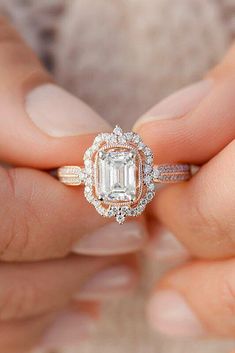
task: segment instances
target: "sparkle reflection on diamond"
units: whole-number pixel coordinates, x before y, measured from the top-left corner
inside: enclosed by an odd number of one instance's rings
[[[98,156],[98,179],[97,192],[99,196],[103,201],[110,202],[116,202],[135,201],[137,192],[136,187],[136,175],[137,171],[136,160],[136,155],[134,151],[127,150],[129,151],[102,151]]]

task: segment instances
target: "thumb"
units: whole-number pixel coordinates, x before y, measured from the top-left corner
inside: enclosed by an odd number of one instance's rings
[[[109,126],[103,119],[85,104],[52,82],[51,78],[42,66],[32,51],[22,40],[11,26],[0,16],[0,127],[0,160],[13,164],[39,168],[53,168],[61,165],[79,163],[82,159],[84,149],[93,138],[95,133],[108,130]]]
[[[235,44],[225,57],[208,75],[206,79],[184,88],[166,98],[148,111],[135,123],[134,130],[141,135],[143,139],[152,150],[155,156],[155,163],[183,162],[201,165],[205,163],[217,154],[234,139],[235,123],[234,115],[235,109],[234,91],[235,83]]]

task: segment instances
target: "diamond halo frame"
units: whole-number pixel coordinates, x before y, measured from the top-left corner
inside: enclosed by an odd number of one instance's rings
[[[147,205],[153,198],[155,194],[155,183],[167,183],[188,180],[191,176],[189,164],[162,165],[156,166],[153,165],[153,154],[150,148],[146,146],[139,135],[133,132],[125,132],[117,125],[111,133],[101,133],[95,137],[93,144],[86,151],[84,155],[84,168],[77,166],[65,166],[58,169],[58,176],[59,180],[67,185],[76,185],[85,184],[84,194],[88,202],[91,203],[99,214],[105,217],[115,217],[118,223],[122,224],[128,216],[135,217],[141,215],[145,209]]]
[[[112,133],[101,133],[96,137],[92,146],[85,152],[84,159],[86,179],[84,179],[85,187],[85,198],[96,208],[97,212],[106,217],[116,217],[117,223],[124,223],[126,216],[138,216],[143,212],[146,206],[152,199],[155,193],[155,186],[153,180],[153,155],[151,151],[143,142],[137,133],[130,132],[124,133],[120,127],[116,126]],[[113,189],[116,189],[116,198],[115,195],[112,201],[106,194],[106,198],[98,194],[99,185],[102,181],[102,172],[99,154],[104,151],[108,154],[113,152],[113,156],[119,153],[134,155],[136,160],[132,163],[134,164],[132,169],[134,178],[128,178],[128,173],[124,171],[127,162],[124,158],[113,172],[109,179],[117,179],[109,183],[114,183]],[[125,189],[131,186],[131,183],[135,184],[135,194],[131,200],[123,200],[122,196],[125,195]],[[110,165],[110,169],[109,173],[105,172],[103,178],[112,172],[112,166]],[[122,179],[122,186],[116,174],[119,174],[119,179]],[[111,160],[109,164],[113,163]]]

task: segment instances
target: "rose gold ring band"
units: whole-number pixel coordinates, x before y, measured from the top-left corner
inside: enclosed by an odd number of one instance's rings
[[[161,164],[159,165],[154,165],[153,170],[153,182],[156,183],[166,184],[169,183],[174,183],[186,181],[190,179],[192,175],[191,168],[189,164]],[[77,166],[65,166],[58,168],[57,173],[58,179],[63,183],[67,185],[76,186],[80,185],[85,183],[86,173],[84,168]]]

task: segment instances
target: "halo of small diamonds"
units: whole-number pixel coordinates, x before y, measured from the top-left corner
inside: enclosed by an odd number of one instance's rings
[[[133,132],[128,132],[124,133],[120,127],[116,126],[112,133],[100,133],[95,139],[92,146],[88,148],[84,155],[84,185],[85,183],[84,193],[87,200],[90,203],[95,207],[98,213],[105,217],[115,217],[118,223],[122,224],[127,216],[134,217],[140,215],[144,210],[146,206],[152,199],[155,193],[154,179],[153,158],[152,152],[143,142],[140,136]],[[121,202],[116,200],[108,202],[101,199],[97,193],[97,154],[101,151],[114,151],[117,155],[122,153],[127,160],[128,151],[134,151],[138,158],[136,159],[138,166],[136,164],[135,169],[138,169],[137,174],[138,175],[137,180],[133,182],[136,187],[136,195],[134,201],[129,201]],[[133,172],[133,162],[130,166],[130,172]],[[112,162],[112,157],[109,156],[109,163]]]

